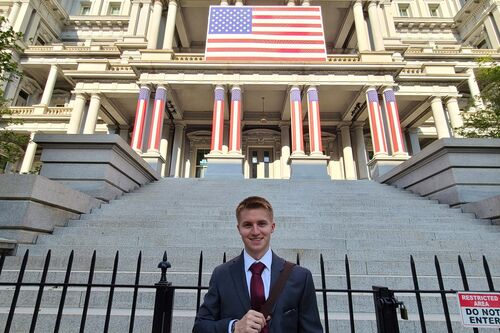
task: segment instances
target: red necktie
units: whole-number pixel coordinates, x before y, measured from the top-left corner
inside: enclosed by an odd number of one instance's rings
[[[250,284],[251,308],[256,311],[261,312],[261,308],[265,301],[265,294],[263,281],[261,275],[266,266],[260,262],[255,262],[250,266],[250,270],[252,273]],[[268,333],[268,329],[267,325],[260,331],[263,333]]]

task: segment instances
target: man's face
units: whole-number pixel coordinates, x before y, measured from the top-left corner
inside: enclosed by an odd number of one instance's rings
[[[269,247],[271,236],[275,228],[275,224],[267,210],[260,208],[255,209],[245,209],[240,212],[240,214],[237,227],[240,234],[246,250],[250,256],[257,260],[262,258],[262,257],[267,251]]]

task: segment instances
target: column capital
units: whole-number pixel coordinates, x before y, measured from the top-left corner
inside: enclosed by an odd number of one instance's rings
[[[152,85],[151,83],[139,83],[139,85],[138,83],[139,89],[149,89],[147,90],[151,91],[153,86]]]
[[[368,92],[370,90],[375,90],[378,94],[378,90],[377,87],[373,86],[367,86],[365,91]]]
[[[442,103],[442,98],[439,96],[431,96],[431,104],[436,103]]]
[[[417,134],[419,132],[419,128],[417,127],[411,127],[406,129],[408,133],[413,134]]]
[[[162,84],[157,84],[156,87],[155,91],[156,90],[161,89],[168,90],[166,85]]]
[[[174,125],[176,130],[178,129],[183,130],[186,126],[186,124],[182,123],[175,123]]]
[[[314,85],[309,85],[311,86],[307,86],[307,91],[312,90],[314,90],[319,91],[318,86]]]
[[[359,121],[354,121],[356,122],[352,122],[352,128],[356,130],[356,129],[360,128],[362,129],[364,128],[364,124],[366,123]]]
[[[291,125],[290,122],[281,122],[277,125],[282,129],[283,128],[287,128],[289,129]]]
[[[229,90],[238,90],[243,91],[243,87],[241,85],[237,84],[234,84],[229,86]]]
[[[101,100],[102,96],[102,94],[98,92],[92,92],[91,95],[91,99],[96,99]]]
[[[352,123],[350,122],[340,122],[338,126],[341,130],[344,128],[350,128]]]
[[[310,6],[310,0],[302,0],[301,4],[303,5],[301,6]]]
[[[225,84],[215,84],[214,86],[213,84],[214,91],[216,90],[220,90],[220,89],[224,90],[225,93],[227,90],[227,88]]]

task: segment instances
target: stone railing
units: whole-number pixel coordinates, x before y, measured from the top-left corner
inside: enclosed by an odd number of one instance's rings
[[[9,109],[14,115],[21,116],[25,116],[33,114],[34,110],[35,109],[31,106],[26,106],[22,107],[17,106],[13,107],[9,107]]]
[[[175,54],[173,61],[186,62],[199,62],[204,61],[204,54],[197,53],[195,54],[189,54],[185,53],[187,54]]]
[[[467,55],[475,57],[480,56],[493,56],[500,57],[500,52],[494,49],[477,49],[469,47],[458,47],[454,49],[435,48],[430,46],[428,47],[423,46],[419,47],[411,47],[405,51],[404,56],[415,55],[446,55],[467,56]]]
[[[403,68],[401,71],[400,75],[419,75],[423,74],[423,69],[420,67],[416,68]]]
[[[133,72],[132,68],[128,65],[114,65],[110,64],[108,68],[109,71],[114,72]]]
[[[119,49],[115,46],[91,45],[93,46],[82,46],[68,45],[56,44],[54,45],[49,45],[41,46],[37,45],[33,46],[29,46],[23,51],[27,54],[38,53],[50,54],[51,53],[79,53],[83,54],[93,52],[98,52],[107,53],[111,52],[116,53],[120,53]]]
[[[45,114],[51,116],[67,116],[71,115],[73,108],[71,107],[49,107],[46,112]]]
[[[45,116],[66,117],[71,115],[73,108],[71,107],[48,107],[44,113],[35,113],[35,106],[25,106],[21,107],[15,106],[13,107],[9,107],[9,109],[14,115],[18,117],[31,116]]]
[[[327,62],[335,62],[333,63],[342,62],[340,63],[349,62],[359,62],[360,60],[358,55],[328,55],[327,58]]]

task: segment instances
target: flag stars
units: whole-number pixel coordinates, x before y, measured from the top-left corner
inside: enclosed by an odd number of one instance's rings
[[[251,25],[252,19],[252,8],[231,8],[211,7],[209,30],[210,33],[230,34],[243,33],[251,33],[252,31]]]

